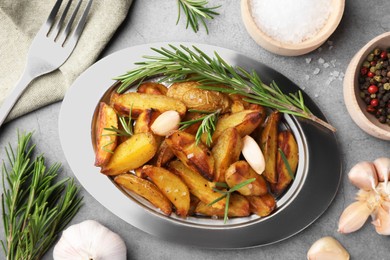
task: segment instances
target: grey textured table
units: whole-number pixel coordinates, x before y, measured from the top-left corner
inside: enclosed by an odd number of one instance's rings
[[[308,248],[315,240],[328,235],[335,237],[346,247],[354,259],[390,259],[390,237],[377,235],[372,225],[368,223],[359,231],[348,235],[337,234],[337,223],[342,210],[353,201],[357,189],[347,181],[346,174],[355,163],[365,160],[370,161],[382,156],[390,157],[390,143],[376,139],[364,133],[353,123],[344,106],[341,77],[353,55],[367,42],[374,37],[390,29],[390,1],[386,0],[369,1],[361,0],[347,0],[344,16],[337,30],[321,48],[309,54],[299,57],[282,57],[269,53],[257,45],[248,35],[241,20],[239,1],[212,0],[210,4],[222,4],[219,16],[209,24],[210,35],[202,29],[196,34],[189,30],[185,30],[183,20],[176,26],[176,1],[147,0],[134,2],[127,19],[115,35],[102,57],[121,49],[139,44],[164,41],[187,41],[211,44],[232,49],[254,58],[281,72],[304,89],[317,103],[333,125],[338,129],[337,134],[340,145],[344,171],[343,181],[336,198],[330,207],[317,221],[302,232],[282,242],[270,246],[239,250],[212,250],[170,243],[145,233],[124,222],[102,206],[82,188],[85,204],[71,223],[78,223],[87,219],[95,219],[121,235],[126,242],[129,259],[305,259]],[[48,164],[58,161],[63,163],[63,176],[73,176],[61,149],[58,134],[58,115],[62,103],[56,103],[22,117],[7,124],[0,129],[0,158],[5,158],[4,147],[8,142],[16,143],[16,129],[36,132],[32,138],[37,145],[37,151],[46,154]],[[318,62],[319,58],[330,65],[327,69]],[[52,251],[49,251],[44,259],[51,259]],[[321,71],[317,74],[313,74],[317,67]],[[2,226],[0,238],[4,238]]]

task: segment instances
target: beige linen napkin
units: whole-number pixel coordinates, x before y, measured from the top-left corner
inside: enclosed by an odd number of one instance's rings
[[[42,76],[34,80],[29,86],[11,112],[7,120],[13,119],[22,115],[51,103],[61,100],[64,96],[67,89],[78,76],[95,61],[126,16],[133,0],[94,0],[85,28],[79,41],[75,49],[69,59],[58,69],[51,73]],[[27,59],[27,53],[30,45],[37,32],[41,26],[46,20],[56,0],[0,0],[0,105],[12,90],[22,73]],[[61,7],[61,11],[67,2],[65,0]],[[77,1],[73,1],[73,8]]]

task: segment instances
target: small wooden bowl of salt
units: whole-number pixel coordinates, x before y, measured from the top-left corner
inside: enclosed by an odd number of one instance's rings
[[[241,0],[241,13],[244,24],[248,32],[255,42],[267,50],[273,53],[286,56],[296,56],[305,54],[314,50],[324,43],[335,30],[340,22],[344,11],[345,4],[345,0]]]

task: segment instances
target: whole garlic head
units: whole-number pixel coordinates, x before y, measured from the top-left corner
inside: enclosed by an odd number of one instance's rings
[[[73,225],[64,230],[62,236],[54,248],[53,255],[54,260],[126,260],[126,246],[123,240],[118,235],[94,220],[87,220],[81,223]]]

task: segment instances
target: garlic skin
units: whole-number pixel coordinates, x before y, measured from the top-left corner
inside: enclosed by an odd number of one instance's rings
[[[250,136],[246,135],[242,140],[243,142],[242,153],[244,157],[248,163],[255,172],[260,175],[264,172],[265,168],[265,161],[264,156],[259,146],[255,140]]]
[[[375,216],[374,214],[373,219],[374,219],[372,223],[375,227],[376,232],[381,235],[390,235],[390,215],[389,208],[386,209],[385,207],[381,206],[377,209]]]
[[[360,162],[353,167],[348,174],[349,179],[352,184],[361,189],[368,190],[366,191],[370,190],[375,189],[378,183],[378,178],[374,164],[370,162]]]
[[[161,136],[165,136],[169,134],[173,131],[178,129],[181,118],[178,112],[173,110],[171,110],[163,113],[157,117],[151,126],[151,130],[152,130],[154,134]]]
[[[123,240],[115,233],[111,231],[99,223],[93,220],[88,220],[71,226],[64,230],[60,239],[54,248],[53,255],[53,260],[126,260],[126,246]]]
[[[350,256],[346,249],[335,239],[331,237],[327,236],[329,237],[324,237],[316,241],[310,248],[307,254],[307,259],[310,260],[349,260]]]
[[[345,234],[350,233],[356,231],[362,227],[372,212],[373,210],[369,208],[365,202],[359,201],[357,201],[351,204],[345,209],[340,217],[338,225],[338,232]]]
[[[390,158],[387,158],[383,157],[377,159],[373,162],[376,169],[379,181],[383,182],[387,185],[389,179],[390,171]]]

